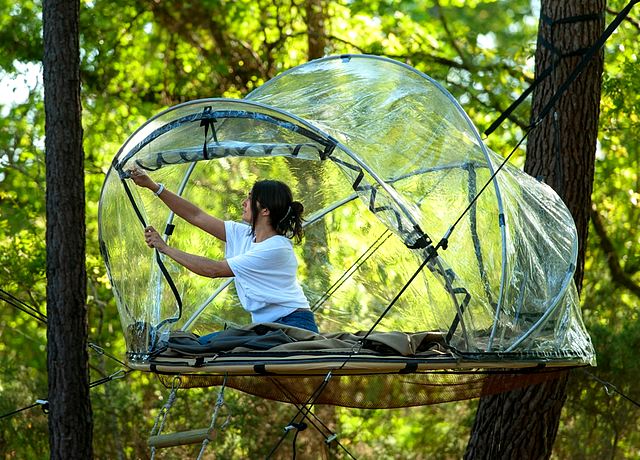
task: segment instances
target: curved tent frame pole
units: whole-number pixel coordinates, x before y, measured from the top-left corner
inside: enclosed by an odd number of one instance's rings
[[[124,158],[116,162],[114,168],[121,172],[125,164],[137,153],[148,144],[174,129],[189,123],[228,118],[244,118],[264,121],[300,134],[325,147],[325,150],[321,156],[321,161],[330,155],[334,148],[336,141],[326,134],[322,136],[318,134],[314,128],[302,120],[274,108],[252,102],[238,101],[237,105],[247,105],[262,109],[267,109],[294,119],[297,122],[306,126],[300,126],[286,120],[274,117],[257,111],[251,112],[244,110],[205,110],[185,116],[167,123],[153,131],[130,150]],[[188,103],[189,106],[198,103],[229,101],[222,99],[206,99]],[[183,106],[188,104],[183,104],[174,108]],[[196,160],[201,158],[193,158]]]
[[[325,147],[324,154],[321,154],[321,160],[329,156],[335,147],[328,136],[324,138],[319,136],[314,132],[286,121],[277,119],[268,115],[243,111],[211,111],[209,106],[202,112],[190,115],[166,124],[153,131],[140,142],[120,161],[114,161],[113,167],[118,171],[125,191],[141,223],[145,226],[146,224],[125,181],[128,175],[124,170],[124,165],[139,151],[154,140],[183,124],[198,121],[204,126],[202,122],[219,118],[252,118],[266,121],[304,135]],[[182,300],[159,255],[156,250],[158,266],[175,295],[178,306],[178,316],[159,321],[156,330],[165,324],[178,322],[182,315]],[[182,192],[195,165],[193,162],[181,184]],[[156,297],[156,312],[159,312],[161,297]],[[168,222],[172,222],[174,214],[172,211],[169,216]],[[161,115],[152,118],[148,123]],[[206,141],[204,149],[206,149]],[[136,133],[140,132],[141,128]]]
[[[573,279],[573,272],[576,267],[572,264],[569,266],[574,269],[568,271],[563,280],[562,287],[557,295],[548,302],[548,306],[543,315],[537,320],[535,324],[522,334],[505,352],[510,352],[515,350],[522,342],[528,338],[542,326],[551,315],[553,313],[557,310],[561,300],[564,296],[568,287]]]

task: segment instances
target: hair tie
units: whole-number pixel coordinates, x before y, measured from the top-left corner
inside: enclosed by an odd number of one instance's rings
[[[282,225],[288,218],[291,213],[292,209],[291,206],[289,206],[285,215],[278,223],[278,226]]]

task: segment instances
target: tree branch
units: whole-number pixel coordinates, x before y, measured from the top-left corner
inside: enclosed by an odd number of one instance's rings
[[[600,240],[600,248],[604,251],[613,282],[627,289],[640,298],[640,285],[634,282],[628,274],[624,270],[621,265],[613,244],[607,234],[601,219],[601,217],[594,204],[592,206],[590,214],[595,231]]]
[[[626,17],[624,20],[628,22],[633,25],[636,29],[640,31],[640,21],[630,17]],[[606,12],[616,17],[619,13],[619,11],[616,11],[611,8],[606,8]]]
[[[446,83],[451,86],[454,86],[466,92],[467,95],[479,105],[493,112],[502,113],[505,109],[501,108],[499,103],[491,92],[487,90],[484,92],[489,98],[489,102],[486,102],[481,99],[478,94],[472,91],[470,87],[463,85],[447,79]],[[506,118],[523,130],[526,130],[528,124],[514,115],[513,113]]]
[[[438,16],[445,32],[448,38],[450,43],[462,61],[465,67],[469,68],[470,66],[468,61],[468,57],[463,51],[458,44],[454,36],[451,32],[449,28],[447,20],[444,16],[440,2],[436,0],[435,4],[437,8]]]

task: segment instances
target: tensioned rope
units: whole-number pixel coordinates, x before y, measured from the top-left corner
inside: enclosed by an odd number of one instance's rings
[[[45,324],[47,324],[47,317],[37,309],[14,296],[0,287],[0,300],[2,300]],[[121,360],[106,351],[105,349],[94,343],[88,343],[88,347],[92,348],[97,354],[106,356],[113,360],[129,370],[129,366]]]
[[[354,272],[358,270],[387,240],[391,235],[390,230],[386,229],[352,264],[323,294],[314,304],[310,309],[315,312],[327,300],[352,276]]]
[[[546,117],[556,103],[584,70],[591,60],[629,14],[631,10],[640,0],[631,0],[618,14],[592,46],[584,52],[580,61],[576,66],[570,75],[552,96],[535,120],[531,125],[536,125]],[[537,85],[549,76],[553,72],[554,65],[552,64],[543,71],[523,94],[504,111],[497,120],[493,122],[490,126],[484,133],[487,137],[495,131],[529,95]],[[552,25],[570,22],[573,19],[577,21],[592,20],[596,19],[594,15],[587,15],[579,16],[575,18],[567,18],[554,21],[541,15],[542,19],[548,24]],[[584,50],[577,50],[561,57],[568,57]]]
[[[133,369],[123,370],[125,369],[121,369],[106,377],[93,381],[89,383],[89,388],[94,388],[114,380],[121,379],[125,377],[130,373],[134,371]],[[0,420],[17,414],[26,410],[31,409],[38,406],[42,406],[44,412],[48,414],[49,406],[48,400],[44,399],[38,399],[35,403],[2,415],[0,415]]]
[[[92,349],[97,353],[108,357],[124,367],[126,369],[121,369],[110,375],[89,383],[89,387],[93,388],[114,380],[123,378],[133,371],[126,363],[106,351],[101,347],[93,343],[88,343],[88,347]],[[46,315],[42,314],[39,310],[14,296],[0,287],[0,299],[40,321],[47,325],[47,320]],[[15,410],[5,414],[0,415],[0,419],[8,418],[21,412],[38,406],[42,406],[44,412],[48,414],[48,401],[43,399],[38,399],[35,403]]]
[[[46,315],[34,307],[27,304],[6,291],[0,287],[0,299],[17,309],[27,314],[37,320],[47,325],[47,319]]]
[[[598,382],[603,385],[608,395],[611,395],[611,391],[616,393],[622,397],[636,406],[640,408],[640,402],[633,399],[622,392],[613,384],[598,377],[585,369],[581,369],[585,374]]]
[[[312,413],[311,408],[326,386],[332,375],[332,371],[329,371],[326,375],[322,382],[302,405],[298,406],[297,403],[295,406],[298,410],[289,423],[285,428],[285,431],[276,444],[267,456],[266,459],[270,459],[274,454],[292,429],[296,429],[296,436],[301,431],[305,429],[306,425],[301,422],[306,419],[310,421],[309,414]],[[295,437],[294,438],[293,445],[294,457],[296,452],[295,447]],[[353,459],[353,456],[345,449],[345,450]],[[295,421],[300,417],[300,423]],[[348,360],[346,360],[342,367],[346,364]]]
[[[103,355],[108,357],[119,364],[128,369],[130,369],[130,367],[124,362],[108,352],[98,345],[90,342],[88,346],[92,349],[99,355]]]
[[[47,413],[48,409],[48,401],[44,400],[36,400],[36,402],[28,406],[23,407],[2,415],[0,415],[0,420],[6,418],[10,417],[26,410],[31,409],[38,406],[42,406],[43,412]]]
[[[299,411],[284,429],[285,431],[283,435],[277,443],[272,449],[266,458],[270,458],[275,453],[286,437],[289,431],[293,429],[297,429],[296,436],[299,431],[303,431],[306,427],[302,420],[308,420],[311,425],[325,438],[325,442],[328,446],[334,441],[351,459],[356,459],[345,446],[338,440],[338,436],[318,417],[310,409],[305,411],[305,408],[294,402],[296,398],[289,390],[276,379],[270,379],[281,392],[287,396],[292,403]],[[293,446],[294,457],[296,450],[295,439],[294,437]],[[304,413],[298,422],[296,422],[298,415]],[[328,434],[322,431],[318,424],[325,430]],[[308,416],[311,415],[313,419]]]

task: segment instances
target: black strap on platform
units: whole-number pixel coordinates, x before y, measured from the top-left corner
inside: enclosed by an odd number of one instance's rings
[[[416,372],[418,368],[418,364],[414,362],[410,362],[412,363],[406,363],[405,367],[399,371],[397,372],[400,374],[408,374]]]

